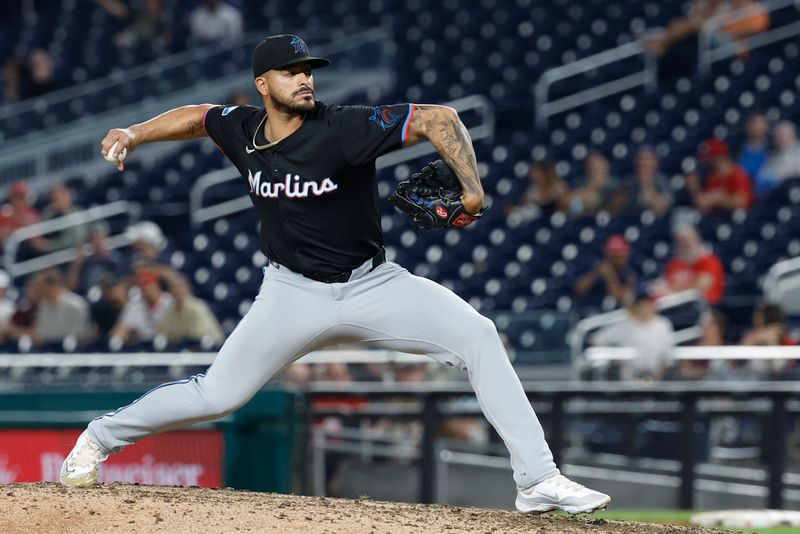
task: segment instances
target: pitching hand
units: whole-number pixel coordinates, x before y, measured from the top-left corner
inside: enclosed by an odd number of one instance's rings
[[[124,159],[138,146],[136,133],[128,127],[123,129],[111,129],[101,142],[101,153],[105,159],[113,147],[115,157],[121,155],[124,148],[126,152],[124,157],[118,158],[117,169],[121,171],[124,170]]]

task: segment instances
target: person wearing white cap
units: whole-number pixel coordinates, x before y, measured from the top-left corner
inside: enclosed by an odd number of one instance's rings
[[[169,253],[166,248],[167,241],[160,227],[155,223],[148,221],[143,221],[130,226],[126,229],[125,234],[131,241],[136,254],[132,263],[156,263],[169,264],[168,257]]]

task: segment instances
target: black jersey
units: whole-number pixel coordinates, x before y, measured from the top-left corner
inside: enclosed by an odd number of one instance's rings
[[[249,106],[213,107],[205,114],[205,127],[208,134],[239,170],[261,221],[261,251],[271,260],[305,275],[329,275],[351,270],[378,253],[383,244],[378,207],[375,164],[376,157],[404,145],[414,108],[411,104],[369,107],[327,105],[317,101],[315,108],[308,113],[299,129],[278,143],[270,145],[264,134],[265,109]]]

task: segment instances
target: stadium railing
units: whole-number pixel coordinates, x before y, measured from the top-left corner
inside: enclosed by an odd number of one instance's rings
[[[552,452],[557,460],[563,460],[567,445],[567,426],[571,419],[589,416],[603,419],[622,431],[631,432],[637,421],[654,418],[675,421],[685,430],[714,417],[732,415],[757,417],[765,424],[761,444],[767,474],[765,482],[769,506],[779,509],[784,497],[787,439],[786,432],[790,419],[800,415],[800,382],[786,381],[764,382],[588,382],[541,380],[522,383],[544,424]],[[472,388],[465,382],[395,383],[345,383],[317,382],[296,390],[304,395],[306,425],[310,430],[312,421],[324,416],[337,416],[353,426],[374,417],[420,422],[423,429],[420,445],[420,500],[432,503],[438,493],[438,424],[446,418],[479,414],[474,404],[454,406],[451,400],[473,398]],[[153,354],[106,353],[98,354],[0,354],[0,371],[30,368],[87,369],[162,366],[167,367],[204,366],[213,361],[214,353],[171,353]],[[675,446],[680,464],[680,506],[692,509],[698,472],[697,436],[684,430]],[[330,350],[311,354],[298,361],[305,363],[350,362],[384,362],[413,363],[430,362],[425,356],[396,353],[392,351]],[[800,350],[770,347],[751,347],[750,360],[759,352],[766,357],[799,357]],[[18,380],[6,381],[0,387],[3,395],[35,391]],[[111,374],[93,386],[96,391],[116,391],[114,379],[124,380],[124,376]],[[52,386],[62,391],[69,387],[86,389],[80,374],[72,385],[59,382],[38,385],[39,390]],[[716,354],[703,353],[702,358],[746,357],[719,346]],[[366,404],[332,403],[314,404],[317,399],[366,399]],[[397,398],[415,400],[412,404],[386,410],[386,403]],[[306,492],[312,491],[313,483],[306,471]],[[741,406],[747,400],[756,401],[757,406]],[[633,435],[626,435],[625,442],[634,443]],[[310,451],[306,449],[303,456],[310,459]],[[123,386],[129,389],[133,385],[124,381]]]
[[[141,209],[138,203],[120,200],[29,225],[18,229],[12,232],[7,239],[4,246],[4,266],[10,276],[16,277],[74,260],[76,256],[76,249],[72,248],[51,252],[35,258],[17,261],[17,254],[21,243],[34,237],[45,236],[50,233],[105,220],[120,215],[127,215],[127,223],[133,222],[138,219]],[[124,233],[109,236],[107,244],[111,250],[129,245],[131,241]]]
[[[569,333],[567,338],[572,354],[573,362],[578,362],[583,354],[586,341],[589,334],[599,329],[620,322],[628,316],[627,310],[616,310],[586,318],[578,322],[573,330]],[[686,290],[659,298],[656,302],[657,309],[662,313],[688,305],[695,305],[698,317],[707,311],[709,307],[707,302],[700,293],[694,290]],[[675,344],[681,344],[698,338],[701,332],[700,327],[695,325],[675,331]]]
[[[800,359],[800,346],[745,346],[731,345],[729,346],[697,346],[675,347],[671,357],[676,361],[740,360],[766,360],[783,361]],[[601,365],[617,361],[628,361],[636,359],[638,355],[637,349],[630,347],[590,347],[585,350],[583,357],[589,365]]]
[[[765,278],[763,287],[766,300],[770,302],[781,303],[785,311],[790,314],[800,314],[800,258],[790,258],[776,263],[770,268]]]
[[[190,192],[190,209],[192,224],[198,226],[205,222],[251,208],[252,203],[249,197],[245,195],[208,206],[203,205],[204,195],[211,187],[240,178],[240,173],[234,167],[203,174],[195,182]],[[467,119],[469,133],[473,141],[491,138],[495,131],[495,117],[493,105],[486,97],[479,95],[472,95],[442,104],[451,107],[460,113],[476,114],[478,123],[473,124]],[[394,152],[381,157],[375,163],[378,170],[436,152],[430,142],[424,142],[406,149]]]
[[[697,437],[694,430],[697,424],[713,417],[733,415],[757,416],[766,424],[760,445],[765,452],[767,507],[781,509],[784,498],[787,443],[785,432],[790,419],[800,414],[800,382],[676,382],[654,383],[627,382],[524,382],[523,386],[545,427],[550,448],[557,462],[561,462],[565,450],[567,421],[571,418],[589,414],[595,417],[607,416],[615,421],[624,418],[637,419],[659,417],[678,421],[683,430],[676,447],[680,463],[679,506],[684,509],[694,508],[698,478]],[[388,398],[419,399],[421,407],[408,408],[402,412],[380,415],[389,419],[416,420],[422,423],[423,431],[420,448],[419,465],[420,473],[419,502],[433,503],[440,491],[438,477],[444,472],[438,465],[437,431],[439,423],[449,417],[464,416],[463,412],[441,408],[449,400],[473,395],[469,384],[406,384],[316,383],[305,388],[307,425],[319,417],[338,416],[355,426],[378,415],[374,410],[360,410],[344,403],[339,406],[314,408],[314,400],[320,398],[355,398],[373,401]],[[605,413],[594,409],[599,401],[623,401],[628,409]],[[739,401],[748,399],[763,400],[767,403],[758,409],[737,407],[734,403],[713,401]],[[306,471],[305,493],[309,493],[315,485]],[[507,464],[506,458],[494,462]],[[633,442],[633,436],[626,436],[626,440]],[[303,457],[310,458],[308,449]]]
[[[535,86],[536,124],[541,128],[545,128],[550,117],[609,96],[638,87],[644,86],[649,90],[654,90],[658,83],[657,59],[645,49],[641,42],[635,41],[589,56],[573,62],[546,70],[540,77]],[[583,83],[578,86],[580,90],[557,99],[550,100],[551,87],[557,82],[607,66],[632,58],[641,58],[641,67],[629,74],[619,78],[594,85]]]
[[[710,72],[713,63],[735,56],[740,52],[739,43],[733,42],[718,44],[714,42],[714,35],[724,26],[732,21],[742,21],[750,18],[753,14],[754,5],[748,5],[732,13],[726,13],[709,18],[704,24],[698,36],[698,68],[701,73],[706,74]],[[800,20],[796,20],[744,39],[744,44],[748,50],[752,50],[800,35]],[[772,0],[759,3],[771,15],[794,7],[795,19],[800,13],[800,0]],[[775,21],[775,17],[771,17],[771,24]]]

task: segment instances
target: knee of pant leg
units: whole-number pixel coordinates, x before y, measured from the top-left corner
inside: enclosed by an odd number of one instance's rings
[[[489,358],[493,357],[501,358],[508,361],[508,356],[506,348],[494,322],[489,319],[484,317],[478,333],[479,339],[479,345],[482,351],[482,355]]]
[[[221,418],[234,412],[246,402],[246,399],[242,399],[235,391],[230,390],[226,391],[218,390],[207,391],[206,399],[206,411],[208,415],[214,418]]]
[[[493,321],[485,317],[481,316],[479,319],[474,325],[470,325],[470,329],[473,334],[475,341],[482,343],[494,342],[498,340],[499,336],[497,329]]]
[[[488,318],[481,316],[475,321],[466,326],[464,336],[465,356],[472,352],[485,358],[495,353],[505,355],[495,324]]]

